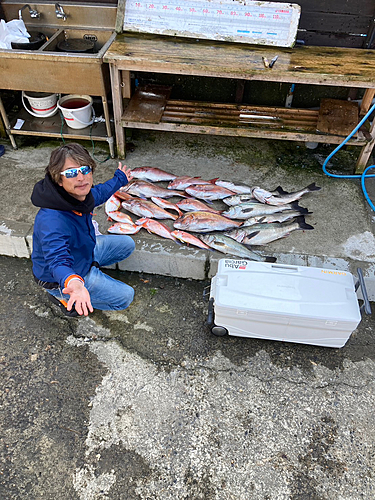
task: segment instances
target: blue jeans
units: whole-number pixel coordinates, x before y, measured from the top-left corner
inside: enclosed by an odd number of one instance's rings
[[[92,267],[84,278],[86,287],[90,294],[92,305],[94,309],[105,310],[119,310],[126,309],[131,303],[134,297],[134,291],[132,287],[105,274],[96,267]],[[135,247],[135,243],[131,237],[126,235],[113,235],[100,235],[95,238],[97,242],[94,251],[94,260],[101,266],[109,266],[125,259],[132,253]],[[61,289],[46,290],[59,299],[64,298],[67,302],[70,295],[62,294]]]

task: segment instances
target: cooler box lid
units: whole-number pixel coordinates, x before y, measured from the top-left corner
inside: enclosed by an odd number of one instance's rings
[[[215,308],[252,311],[278,315],[320,319],[344,322],[360,322],[361,316],[354,284],[353,276],[350,272],[310,267],[275,264],[242,260],[223,259],[219,261],[218,271],[212,282],[211,294],[214,298]]]

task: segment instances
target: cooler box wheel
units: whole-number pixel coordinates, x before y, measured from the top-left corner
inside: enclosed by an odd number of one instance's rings
[[[219,326],[214,326],[211,328],[211,332],[216,336],[221,337],[229,334],[228,330],[225,327]]]

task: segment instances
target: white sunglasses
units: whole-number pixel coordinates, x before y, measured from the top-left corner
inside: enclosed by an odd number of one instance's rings
[[[81,174],[86,175],[92,171],[92,168],[89,166],[80,166],[82,167],[75,168],[71,168],[61,172],[61,175],[65,176],[67,178],[73,178],[77,177],[79,173],[83,173]]]

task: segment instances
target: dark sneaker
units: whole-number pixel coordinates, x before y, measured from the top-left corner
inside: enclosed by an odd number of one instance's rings
[[[48,297],[51,302],[58,306],[63,313],[65,315],[69,317],[75,317],[79,316],[78,312],[75,309],[73,305],[73,307],[69,312],[67,309],[67,302],[63,299],[59,299],[49,293],[48,292]]]

